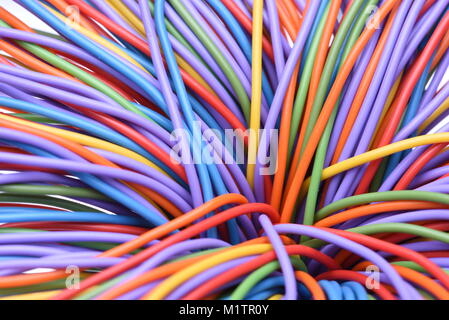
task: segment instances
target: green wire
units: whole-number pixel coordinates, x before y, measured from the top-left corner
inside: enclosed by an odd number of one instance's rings
[[[54,195],[74,197],[87,198],[101,200],[111,201],[110,199],[102,194],[91,189],[77,187],[61,186],[34,185],[23,184],[12,184],[8,185],[0,185],[0,192],[5,192],[10,194],[25,195]]]
[[[36,229],[22,228],[0,228],[0,233],[18,233],[35,232],[46,232],[48,231]]]
[[[414,235],[425,238],[429,238],[440,242],[449,243],[449,234],[447,233],[435,230],[421,226],[403,223],[387,223],[383,224],[367,225],[350,229],[347,231],[368,235],[382,233],[402,233]]]
[[[412,190],[406,190],[402,191],[392,191],[362,194],[350,197],[339,200],[323,208],[317,212],[315,222],[325,218],[333,213],[346,208],[370,203],[374,202],[393,201],[413,200],[414,201],[425,201],[449,205],[449,195],[441,193]]]
[[[247,294],[251,291],[251,289],[255,286],[266,277],[280,268],[280,265],[278,261],[273,261],[268,263],[254,271],[243,280],[232,293],[228,300],[243,300]],[[302,268],[302,264],[298,263],[298,259],[294,259],[292,256],[290,259],[296,270]]]
[[[327,17],[330,7],[330,2],[329,2],[323,14],[319,24],[312,40],[308,55],[306,59],[304,67],[295,99],[292,115],[290,130],[288,160],[289,164],[290,162],[291,156],[298,131],[300,120],[301,119],[305,103],[313,69],[320,41],[324,28],[326,20],[325,17]]]
[[[369,235],[383,233],[402,233],[409,234],[424,238],[429,238],[433,240],[440,241],[445,243],[449,243],[449,234],[444,232],[439,231],[430,229],[425,227],[403,223],[386,223],[384,224],[366,225],[346,230],[346,231],[365,235]],[[312,239],[314,240],[309,240],[301,244],[317,249],[327,244],[326,242],[318,239]]]
[[[354,1],[344,20],[342,22],[338,29],[337,35],[336,35],[328,54],[326,62],[322,72],[319,84],[315,98],[313,102],[312,108],[308,125],[306,129],[304,141],[308,141],[308,140],[316,122],[329,89],[329,84],[342,46],[352,24],[363,2],[361,1]],[[303,152],[305,145],[304,143],[300,151]]]
[[[29,121],[37,122],[55,124],[61,124],[54,120],[40,115],[23,113],[13,113],[9,115]]]
[[[387,167],[388,162],[388,158],[383,158],[378,170],[377,171],[369,188],[369,192],[376,192],[381,186],[383,182],[384,174]]]
[[[325,95],[328,89],[330,78],[337,62],[338,54],[341,49],[346,38],[347,38],[342,58],[338,67],[340,69],[347,56],[357,40],[359,35],[365,24],[366,19],[364,14],[360,14],[351,33],[350,29],[354,22],[357,16],[362,3],[361,1],[356,1],[351,7],[341,25],[333,43],[323,72],[324,76],[321,79],[313,109],[318,117],[319,111],[317,106],[322,104],[325,99]],[[339,105],[341,101],[341,97],[333,110],[327,124],[319,143],[314,161],[310,184],[306,200],[306,204],[303,223],[307,225],[313,224],[314,218],[321,181],[322,172],[330,138],[332,133],[333,124],[337,115]],[[366,3],[366,6],[371,6],[377,2],[377,0],[371,0]],[[310,126],[306,129],[311,131],[312,127]],[[308,138],[306,133],[305,142]],[[314,117],[313,124],[316,120]]]
[[[1,288],[0,291],[0,296],[7,296],[23,294],[35,292],[48,291],[50,290],[63,289],[66,287],[65,279],[60,279],[58,280],[52,281],[44,283],[13,288]]]
[[[100,251],[106,251],[115,248],[116,246],[122,244],[120,243],[99,242],[89,241],[81,241],[79,242],[65,242],[66,244],[84,248],[92,249]],[[131,254],[135,254],[141,251],[143,249],[135,249],[137,250],[131,252]]]
[[[334,121],[336,117],[337,113],[337,108],[335,108],[332,113],[329,122],[324,131],[319,144],[317,150],[313,167],[309,188],[306,199],[306,203],[303,221],[303,224],[308,225],[312,225],[314,221],[314,217],[318,196],[319,190],[321,183],[321,178],[329,140],[331,135],[333,126],[331,125]],[[308,239],[308,237],[302,237],[302,240]]]
[[[73,202],[66,199],[55,198],[48,196],[21,196],[6,194],[0,194],[0,202],[5,203],[23,203],[38,204],[47,205],[60,208],[66,209],[71,211],[92,212],[102,212],[102,211],[78,202]]]
[[[428,272],[423,267],[414,262],[410,261],[398,261],[394,262],[391,262],[391,264],[401,266],[406,267],[415,271],[417,271],[423,273]],[[442,269],[445,273],[449,275],[449,270],[445,269],[442,268]]]

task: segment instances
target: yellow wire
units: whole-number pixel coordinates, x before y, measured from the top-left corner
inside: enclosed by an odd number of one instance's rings
[[[60,290],[53,290],[51,291],[35,292],[31,293],[15,295],[3,297],[0,297],[0,300],[47,300],[53,296],[60,292]]]
[[[418,129],[419,133],[423,132],[432,122],[444,112],[449,109],[449,98],[447,98],[434,112],[430,117],[428,117]]]
[[[252,53],[252,94],[251,103],[250,128],[248,152],[247,179],[251,187],[254,187],[255,164],[256,162],[259,139],[259,135],[261,111],[262,89],[262,48],[263,26],[263,0],[254,0],[253,7],[253,22],[252,45],[253,48]]]
[[[365,153],[346,160],[331,166],[323,170],[321,180],[325,180],[353,168],[357,167],[375,160],[383,158],[399,152],[421,146],[433,144],[445,143],[449,143],[449,133],[437,133],[433,134],[420,136],[404,140],[376,149],[369,151]],[[301,194],[303,195],[306,191],[310,183],[310,178],[308,178],[303,185]]]
[[[44,125],[21,119],[15,118],[4,114],[0,114],[0,119],[4,119],[6,120],[42,130],[59,136],[71,141],[76,142],[83,145],[108,151],[113,152],[132,159],[140,162],[151,167],[168,176],[169,176],[165,171],[160,168],[155,164],[144,157],[134,152],[122,147],[112,143],[92,137],[78,133],[62,129],[52,127]]]
[[[252,255],[262,254],[272,250],[272,246],[269,244],[256,244],[227,250],[226,252],[220,253],[200,261],[179,271],[168,278],[160,284],[149,293],[142,298],[145,300],[159,300],[163,299],[171,292],[181,284],[189,279],[202,272],[213,267],[231,260]]]
[[[65,23],[69,25],[74,29],[87,37],[117,54],[125,59],[145,72],[148,73],[146,69],[135,60],[122,50],[118,47],[114,45],[101,36],[83,27],[77,23],[74,23],[64,16],[47,6],[45,7],[50,11],[57,17]],[[193,78],[210,92],[216,95],[212,89],[198,73],[182,58],[175,54],[178,65],[193,77]]]
[[[272,296],[267,300],[281,300],[283,296],[284,295],[278,294],[276,294]]]
[[[143,24],[121,1],[113,0],[106,0],[107,3],[114,8],[121,17],[127,21],[143,36],[145,36],[145,29]]]

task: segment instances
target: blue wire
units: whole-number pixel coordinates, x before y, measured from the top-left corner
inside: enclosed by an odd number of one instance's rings
[[[266,300],[272,296],[277,294],[282,293],[282,292],[281,288],[275,288],[273,289],[267,290],[256,294],[248,297],[248,298],[244,300],[256,300],[254,301]]]

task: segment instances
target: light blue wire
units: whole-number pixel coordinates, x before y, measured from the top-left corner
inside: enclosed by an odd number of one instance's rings
[[[318,283],[322,288],[327,296],[328,300],[342,300],[343,296],[342,295],[341,289],[337,283],[337,286],[331,282],[333,281],[324,280],[320,280]]]
[[[175,58],[172,46],[169,41],[164,19],[164,8],[165,0],[156,0],[154,9],[156,30],[159,36],[160,43],[166,59],[167,64],[181,108],[187,123],[193,134],[192,148],[193,150],[193,155],[198,160],[197,147],[201,150],[204,148],[204,143],[196,133],[200,130],[195,122],[195,120],[191,105],[187,95],[187,91],[181,77],[180,71]],[[207,201],[212,199],[214,195],[208,171],[210,172],[215,183],[215,185],[219,187],[218,192],[222,194],[227,193],[224,183],[215,165],[213,164],[205,166],[199,158],[197,167],[204,194],[204,199]],[[207,235],[210,237],[216,238],[218,235],[216,228],[213,228],[208,231]]]
[[[345,284],[341,285],[342,294],[343,296],[343,300],[356,300],[356,297],[354,293],[350,287],[346,286],[344,285]]]
[[[253,61],[252,60],[252,47],[246,35],[238,22],[225,6],[217,0],[207,0],[207,1],[215,11],[223,20],[236,39],[249,62]],[[274,95],[273,91],[266,76],[265,71],[262,71],[262,87],[265,97],[267,101],[268,105],[271,105]]]
[[[101,223],[137,226],[149,226],[141,219],[134,217],[121,216],[95,212],[66,212],[54,210],[32,208],[2,207],[0,207],[0,221],[4,223],[29,222],[44,221],[82,222]]]
[[[353,281],[350,281],[346,282],[342,285],[351,288],[355,295],[357,300],[368,300],[368,295],[366,290],[360,283]]]

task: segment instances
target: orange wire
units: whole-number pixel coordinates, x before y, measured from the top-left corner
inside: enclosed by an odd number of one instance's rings
[[[313,300],[326,300],[326,296],[323,290],[320,286],[318,282],[309,274],[305,272],[301,271],[296,271],[295,273],[296,279],[304,284],[308,289],[312,295]]]
[[[349,111],[334,153],[331,164],[335,164],[338,160],[349,136],[364,100],[369,88],[378,64],[381,57],[393,24],[395,16],[397,12],[398,6],[396,7],[390,16],[387,22],[374,52],[372,56],[369,64],[361,81],[355,97]]]
[[[300,126],[298,141],[296,147],[291,163],[290,171],[287,179],[286,190],[289,190],[293,179],[293,173],[300,158],[306,133],[308,127],[312,109],[320,82],[322,72],[325,64],[329,49],[329,44],[335,28],[340,7],[341,1],[334,1],[331,5],[326,21],[321,38],[314,64],[305,107],[302,122]]]
[[[290,131],[290,126],[292,114],[292,110],[295,94],[298,72],[299,74],[299,62],[294,71],[288,88],[285,97],[281,118],[280,131],[277,160],[277,169],[274,178],[272,193],[270,204],[277,210],[279,210],[282,197],[284,181],[285,181],[285,174],[287,166],[288,146]]]
[[[298,34],[299,28],[300,27],[298,21],[292,16],[290,11],[286,8],[285,3],[282,1],[278,0],[276,1],[277,5],[278,13],[281,24],[283,25],[291,39],[294,40]]]
[[[389,202],[386,202],[366,205],[353,208],[333,215],[323,219],[315,223],[315,227],[331,227],[335,225],[349,220],[367,216],[369,215],[387,212],[405,210],[436,209],[440,209],[447,208],[448,205],[439,204],[430,202],[420,201],[393,201]]]
[[[291,220],[298,196],[300,190],[309,166],[327,123],[333,109],[337,102],[344,85],[349,75],[359,56],[370,39],[375,32],[375,28],[367,28],[362,34],[350,53],[343,65],[331,89],[307,144],[303,155],[298,164],[289,189],[286,193],[285,203],[281,215],[281,223],[288,222]],[[398,0],[387,0],[376,13],[375,18],[379,18],[379,21],[383,21],[388,13],[391,11]]]

